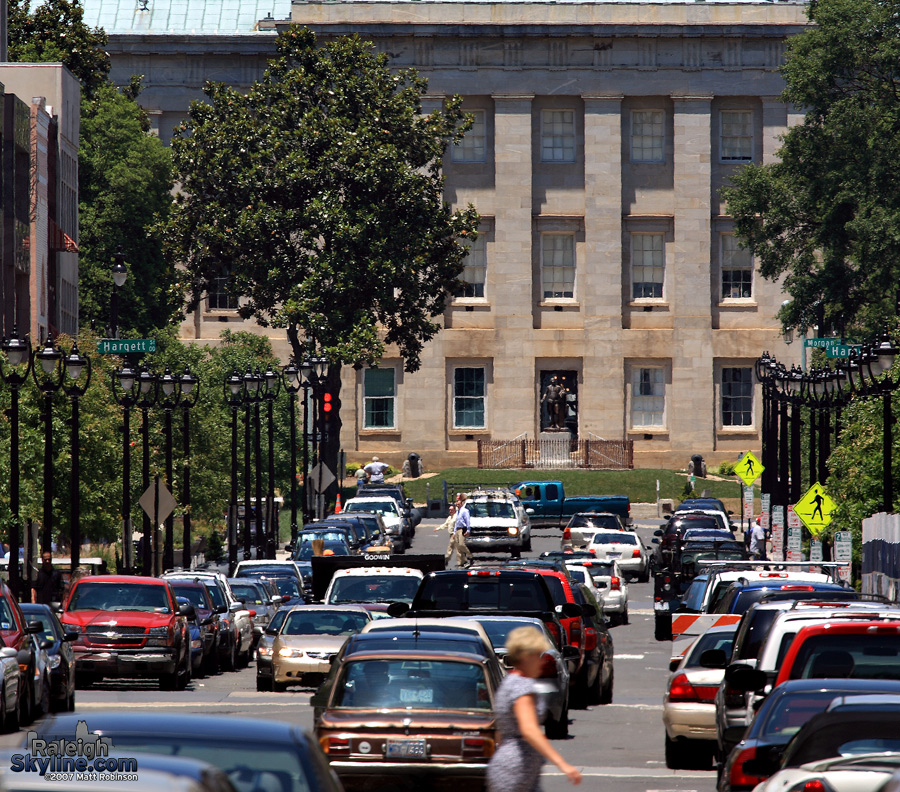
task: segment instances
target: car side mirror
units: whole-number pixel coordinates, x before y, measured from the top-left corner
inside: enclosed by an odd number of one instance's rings
[[[745,664],[732,664],[726,668],[724,676],[728,686],[737,691],[744,692],[756,691],[764,687],[767,683],[768,679],[765,672],[751,667]]]
[[[50,609],[57,613],[62,613],[63,611],[62,602],[50,602]]]
[[[571,645],[565,645],[562,649],[562,655],[563,659],[568,660],[572,660],[580,658],[581,653],[579,648],[575,646]]]
[[[676,671],[680,665],[682,658],[671,658],[669,664],[669,668],[670,672]]]
[[[734,514],[735,513],[731,510],[730,510],[726,513],[730,516]]]
[[[218,614],[224,614],[228,612],[228,607],[224,605],[219,605],[215,607],[215,613]]]
[[[711,669],[724,669],[728,664],[728,659],[724,650],[718,649],[709,649],[700,654],[699,665],[704,668]]]
[[[7,659],[13,658],[17,657],[17,651],[12,647],[5,646],[5,647],[0,648],[0,658]]]
[[[393,602],[388,605],[387,610],[388,615],[394,618],[401,618],[409,612],[410,608],[406,603],[400,602]]]
[[[566,602],[560,607],[560,614],[565,618],[577,618],[583,616],[582,606],[575,603]]]
[[[72,642],[77,640],[79,636],[79,633],[74,631],[66,631],[64,634],[64,642]]]
[[[191,619],[196,618],[196,614],[194,606],[190,603],[183,603],[179,605],[178,612],[181,616]]]
[[[657,545],[661,544],[659,539],[655,537],[651,539],[651,545],[646,549],[652,549],[653,545]]]
[[[272,597],[272,604],[277,605],[281,604],[284,600],[284,598],[280,595],[276,595]]]
[[[597,617],[597,610],[591,603],[586,603],[581,606],[582,614],[584,616],[592,619]]]
[[[39,645],[40,649],[44,650],[48,650],[54,648],[55,642],[51,640],[42,640]]]
[[[264,631],[266,635],[276,635],[278,630],[270,626],[267,626]]]
[[[41,622],[33,621],[35,622],[27,622],[25,630],[26,634],[40,634],[43,630]]]
[[[243,603],[239,602],[235,602],[230,605],[228,610],[233,613],[237,612],[244,609]]]
[[[213,624],[213,619],[212,617],[208,617],[200,622],[200,626],[208,626],[212,624]]]
[[[532,508],[526,508],[525,511],[527,515],[533,515],[535,514],[535,510]]]
[[[662,537],[665,533],[661,530],[657,530],[653,532],[653,536],[658,537]]]

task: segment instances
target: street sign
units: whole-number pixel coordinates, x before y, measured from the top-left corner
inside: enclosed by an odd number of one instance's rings
[[[821,484],[816,482],[794,507],[796,513],[806,526],[814,537],[818,537],[821,533],[832,521],[832,514],[836,508],[836,504],[825,492]]]
[[[829,347],[826,350],[826,358],[849,358],[854,351],[858,351],[861,347],[854,345],[842,344]]]
[[[139,503],[145,512],[151,520],[157,519],[162,524],[173,512],[177,504],[176,500],[164,483],[157,480],[151,483],[139,499]],[[158,485],[158,502],[155,492]]]
[[[802,529],[801,522],[793,507],[787,506],[787,521],[788,525],[787,546],[788,550],[794,550],[799,551],[802,546]]]
[[[784,506],[776,506],[772,507],[771,516],[772,529],[771,534],[772,549],[771,558],[774,560],[784,560],[784,531],[785,525]]]
[[[808,338],[804,340],[804,347],[809,348],[817,348],[828,349],[837,346],[847,345],[854,346],[858,345],[855,340],[849,339],[845,341],[840,338],[834,337],[829,338]]]
[[[843,565],[838,569],[840,578],[849,582],[851,580],[852,564],[852,534],[848,531],[843,531],[834,533],[834,560]]]
[[[823,550],[821,541],[817,540],[811,540],[810,545],[810,556],[809,560],[812,562],[819,562],[823,561]]]
[[[157,349],[156,339],[102,339],[97,342],[97,352],[100,354],[128,354],[155,353]]]
[[[760,525],[767,533],[770,529],[771,496],[769,493],[761,493],[760,497],[761,503]]]
[[[764,467],[758,458],[751,452],[747,452],[735,466],[734,471],[746,485],[750,486],[757,480],[764,469]]]
[[[753,519],[754,501],[754,491],[752,485],[743,487],[743,501],[742,512],[743,516],[748,522],[752,523]]]
[[[321,493],[325,491],[336,479],[334,473],[322,462],[320,462],[310,470],[309,480],[316,492]]]

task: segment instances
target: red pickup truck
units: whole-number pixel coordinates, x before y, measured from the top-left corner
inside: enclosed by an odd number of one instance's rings
[[[81,578],[70,591],[61,620],[66,629],[79,633],[74,645],[76,676],[82,684],[105,678],[158,678],[163,689],[184,689],[191,677],[190,640],[186,618],[191,616],[194,607],[186,604],[179,606],[168,582],[148,577],[110,575]]]

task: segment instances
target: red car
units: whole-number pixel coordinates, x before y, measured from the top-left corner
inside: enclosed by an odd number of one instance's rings
[[[110,575],[81,578],[69,593],[61,620],[65,628],[79,634],[73,645],[77,678],[82,684],[106,678],[158,678],[163,689],[184,689],[191,677],[191,658],[190,639],[186,617],[193,615],[192,605],[179,605],[168,582],[156,578]]]
[[[30,723],[34,715],[36,706],[34,684],[36,659],[35,654],[35,643],[29,636],[43,631],[40,622],[28,624],[15,597],[5,583],[0,582],[0,636],[3,640],[3,645],[14,648],[19,652],[20,684],[20,717],[23,722]]]

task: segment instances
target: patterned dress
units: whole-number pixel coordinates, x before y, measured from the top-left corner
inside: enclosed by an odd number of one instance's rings
[[[503,680],[495,697],[494,710],[502,741],[500,746],[491,759],[487,772],[488,790],[492,792],[540,792],[540,772],[545,759],[521,736],[514,708],[515,701],[523,695],[534,695],[539,722],[543,721],[547,705],[537,693],[533,679],[512,672]]]

